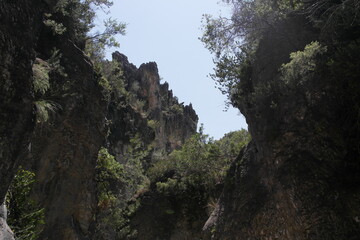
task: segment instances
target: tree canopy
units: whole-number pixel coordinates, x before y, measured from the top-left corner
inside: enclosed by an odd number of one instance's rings
[[[259,42],[263,37],[266,31],[276,31],[276,24],[281,21],[285,21],[290,16],[298,15],[305,17],[314,28],[318,29],[319,33],[319,41],[325,45],[336,45],[345,38],[349,41],[358,39],[360,35],[359,24],[360,26],[360,2],[356,0],[222,0],[231,7],[232,13],[229,18],[221,16],[215,17],[208,15],[204,15],[203,24],[203,35],[201,39],[207,49],[214,54],[215,71],[211,76],[215,81],[222,93],[228,96],[229,101],[231,101],[233,94],[241,80],[248,78],[253,55],[257,49]]]

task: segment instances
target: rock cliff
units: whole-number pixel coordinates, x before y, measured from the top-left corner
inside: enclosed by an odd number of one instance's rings
[[[27,155],[29,140],[29,136],[34,126],[34,117],[32,99],[32,64],[35,59],[35,53],[34,49],[40,34],[42,13],[47,9],[47,5],[42,5],[40,1],[29,2],[20,5],[18,1],[2,1],[0,4],[0,15],[1,19],[0,30],[1,43],[0,48],[1,61],[0,72],[1,81],[0,85],[1,97],[1,125],[0,129],[1,135],[1,150],[0,174],[2,186],[0,192],[0,201],[3,201],[6,192],[19,164],[21,158]]]
[[[217,177],[210,194],[201,175],[205,171],[223,171],[223,165],[214,170],[214,156],[220,156],[219,146],[214,144],[203,152],[202,158],[188,159],[184,164],[175,157],[164,160],[170,152],[179,148],[196,130],[198,118],[191,105],[186,106],[174,96],[167,83],[161,83],[156,63],[150,62],[137,67],[130,63],[125,55],[115,51],[112,61],[101,60],[95,63],[84,53],[86,29],[79,33],[83,21],[69,15],[65,8],[84,1],[72,1],[73,5],[62,5],[55,11],[56,0],[14,1],[2,0],[0,4],[0,189],[0,239],[15,239],[6,218],[22,218],[21,212],[10,208],[9,215],[4,205],[5,196],[20,165],[33,174],[35,180],[18,181],[32,196],[12,193],[12,198],[27,197],[21,201],[34,200],[44,213],[44,225],[31,227],[40,232],[38,239],[64,239],[68,240],[103,239],[226,239],[341,240],[360,240],[360,201],[359,124],[360,80],[359,46],[360,32],[357,17],[340,19],[345,22],[351,20],[348,28],[333,26],[336,31],[326,26],[322,30],[302,14],[290,14],[273,22],[271,28],[263,29],[246,67],[241,69],[241,79],[231,91],[231,101],[246,117],[253,138],[232,164],[224,181],[220,174],[212,174]],[[214,210],[208,219],[207,213],[210,197],[217,198],[219,185],[224,187]],[[151,182],[149,168],[159,167]],[[206,141],[200,138],[193,140],[202,147],[206,145]],[[196,148],[191,148],[188,154],[198,153]],[[67,31],[61,28],[66,23]],[[203,234],[200,229],[204,223]]]
[[[314,40],[320,39],[318,29],[314,29],[308,21],[300,16],[291,16],[285,21],[279,21],[275,27],[276,31],[266,31],[258,46],[255,56],[249,67],[249,77],[241,79],[239,90],[232,99],[246,117],[253,140],[241,153],[232,166],[225,181],[225,186],[216,208],[205,225],[206,239],[287,239],[292,240],[319,239],[360,239],[359,210],[360,193],[358,172],[360,168],[358,146],[359,142],[358,111],[357,105],[359,98],[359,86],[358,82],[359,70],[343,64],[337,68],[331,67],[331,61],[348,60],[359,66],[359,59],[348,51],[354,51],[351,41],[339,44],[337,49],[322,48],[323,53],[319,53],[306,60],[301,66],[313,61],[316,68],[306,72],[296,72],[298,78],[284,82],[284,64],[290,62],[294,64],[289,57],[291,52],[302,51],[309,54],[312,49],[321,49]]]
[[[2,203],[7,190],[20,164],[34,173],[36,177],[31,196],[45,211],[45,224],[38,239],[89,239],[94,234],[99,200],[99,191],[97,179],[98,155],[100,147],[107,147],[118,163],[125,164],[136,157],[140,173],[148,167],[156,153],[167,153],[181,146],[185,139],[195,133],[198,118],[191,106],[181,105],[168,88],[168,84],[161,84],[156,63],[144,64],[138,69],[127,61],[126,57],[118,52],[114,54],[114,64],[120,66],[124,92],[116,88],[116,76],[106,76],[115,79],[110,88],[107,81],[94,66],[89,58],[83,53],[84,43],[74,41],[71,30],[64,33],[54,32],[54,27],[59,27],[56,22],[51,22],[51,26],[46,25],[46,19],[53,15],[58,21],[72,24],[72,19],[53,10],[58,1],[35,1],[27,3],[2,1],[0,5],[0,35],[1,39],[0,52],[2,63],[0,67],[1,85],[1,148],[0,175],[1,181],[0,198]],[[12,233],[6,224],[6,215],[1,207],[1,236],[12,239]],[[120,199],[125,203],[137,189],[138,182],[131,186],[125,185],[126,194]],[[132,168],[131,163],[126,170]],[[107,66],[104,62],[103,69]]]
[[[22,159],[28,155],[30,144],[30,136],[34,127],[35,119],[33,100],[32,75],[32,65],[35,59],[35,49],[40,33],[42,26],[42,17],[43,13],[53,6],[54,2],[49,5],[41,1],[26,2],[12,1],[1,1],[0,6],[0,54],[1,58],[0,73],[0,158],[0,180],[1,184],[0,193],[0,202],[3,202],[8,188],[17,170]],[[0,234],[5,234],[6,239],[11,239],[3,217],[1,223]],[[5,233],[1,232],[5,228]]]

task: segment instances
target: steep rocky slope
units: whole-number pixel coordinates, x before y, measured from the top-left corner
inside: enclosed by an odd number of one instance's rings
[[[292,240],[319,239],[359,239],[360,190],[359,185],[359,135],[358,114],[359,92],[359,60],[355,53],[360,50],[355,45],[356,34],[340,44],[337,38],[337,48],[323,48],[313,40],[319,39],[319,29],[313,29],[308,20],[295,15],[277,23],[274,27],[277,31],[269,30],[264,33],[248,70],[250,75],[241,79],[238,92],[232,97],[235,103],[246,117],[253,140],[241,153],[230,169],[223,192],[215,210],[205,225],[205,239],[287,239]],[[302,51],[303,55],[297,54],[305,59],[297,69],[306,69],[307,64],[317,67],[300,72],[296,72],[285,80],[284,74],[297,64],[293,58],[289,59],[290,52]],[[338,65],[331,64],[338,61],[342,62]],[[290,62],[287,66],[281,65]]]
[[[82,239],[91,237],[91,230],[90,226],[98,209],[97,204],[98,189],[96,184],[96,160],[100,146],[107,146],[111,154],[115,156],[116,161],[125,165],[125,169],[136,184],[124,184],[117,190],[124,194],[118,199],[122,203],[118,207],[122,206],[132,197],[141,181],[136,179],[141,177],[140,173],[152,160],[152,152],[157,151],[169,151],[181,145],[184,140],[196,131],[197,117],[191,106],[180,106],[166,86],[160,85],[158,71],[155,63],[144,64],[138,69],[127,61],[126,57],[119,53],[114,53],[114,60],[120,64],[123,74],[120,78],[113,81],[123,81],[125,88],[125,94],[116,94],[116,89],[110,90],[108,100],[101,93],[95,77],[95,82],[90,80],[96,76],[90,66],[85,62],[75,62],[75,56],[63,54],[62,59],[68,58],[74,59],[70,62],[77,67],[75,71],[67,71],[67,77],[74,80],[74,84],[70,88],[74,97],[66,97],[62,105],[62,110],[55,122],[49,125],[43,124],[38,126],[34,134],[32,155],[35,163],[34,168],[37,180],[35,187],[36,196],[46,210],[45,227],[41,238],[76,239]],[[165,117],[164,111],[168,111],[174,105],[179,106],[179,112],[169,117]],[[148,125],[150,121],[156,122],[155,128]],[[131,168],[137,168],[139,172],[132,172]],[[136,139],[138,145],[133,145]],[[107,124],[105,128],[105,116]],[[137,154],[143,154],[140,158]],[[134,160],[139,162],[130,162]]]
[[[32,87],[32,64],[35,59],[35,47],[39,37],[42,26],[42,15],[47,9],[51,8],[56,1],[48,4],[41,1],[24,2],[20,4],[19,1],[1,1],[0,6],[0,54],[1,58],[0,71],[0,134],[1,138],[0,143],[0,180],[1,184],[0,193],[0,202],[3,202],[7,190],[16,172],[21,160],[26,157],[29,149],[29,138],[34,126],[34,113]]]
[[[98,84],[98,78],[93,69],[82,53],[71,44],[65,44],[61,49],[63,53],[62,57],[64,61],[63,65],[67,74],[66,78],[71,81],[69,88],[71,95],[60,99],[61,108],[57,109],[54,121],[37,125],[32,140],[32,158],[34,162],[32,168],[36,175],[36,182],[35,189],[37,199],[45,209],[46,213],[44,230],[41,239],[82,239],[89,236],[89,229],[97,205],[95,177],[95,170],[98,152],[105,139],[106,132],[105,119],[107,104],[101,92],[101,88]]]
[[[138,69],[128,61],[127,57],[119,52],[115,52],[112,57],[122,70],[122,78],[125,90],[128,94],[128,99],[124,99],[124,95],[117,96],[113,93],[110,102],[109,114],[108,119],[113,122],[110,127],[109,144],[112,149],[112,153],[119,157],[123,154],[124,149],[116,148],[119,140],[123,141],[127,138],[128,142],[130,137],[125,134],[130,131],[134,136],[136,132],[140,133],[145,144],[148,144],[154,141],[153,145],[154,151],[162,151],[169,152],[180,147],[184,141],[196,132],[198,118],[191,105],[185,106],[179,102],[170,89],[167,82],[161,84],[156,63],[152,62],[141,65]],[[118,103],[127,101],[128,106],[123,109],[119,108]],[[136,120],[136,124],[131,122]],[[131,115],[127,117],[124,115]]]
[[[113,55],[113,61],[104,64],[110,68],[115,65],[114,71],[109,73],[109,81],[113,88],[110,94],[109,109],[107,117],[109,124],[109,131],[105,145],[114,159],[124,167],[123,179],[113,179],[111,185],[119,185],[111,190],[117,200],[111,206],[100,207],[96,239],[125,239],[138,236],[137,229],[129,224],[130,219],[139,206],[146,203],[137,199],[141,192],[147,191],[148,179],[146,172],[151,165],[182,145],[186,139],[193,135],[196,131],[198,118],[191,105],[185,106],[178,101],[169,88],[168,82],[161,84],[156,63],[152,62],[143,64],[138,68],[129,62],[126,56],[116,51]],[[114,224],[112,229],[105,225],[109,214],[113,214],[113,220],[123,223]],[[114,74],[119,70],[117,77],[112,79],[110,74]],[[114,215],[117,211],[121,211],[118,215]]]
[[[45,24],[57,1],[24,3],[1,1],[1,23],[0,27],[2,64],[0,68],[1,78],[1,148],[0,176],[2,184],[0,194],[1,203],[20,164],[25,168],[35,173],[36,179],[31,196],[45,211],[45,222],[39,239],[89,239],[95,230],[96,217],[99,210],[98,165],[98,153],[101,146],[109,148],[110,153],[116,156],[115,160],[123,165],[135,158],[139,173],[148,167],[154,156],[176,149],[190,136],[195,132],[198,118],[191,106],[180,104],[169,89],[167,83],[161,84],[155,63],[144,64],[138,69],[127,61],[126,57],[117,52],[113,55],[123,74],[119,80],[124,86],[124,91],[116,89],[116,79],[110,83],[94,67],[90,59],[83,53],[84,44],[74,40],[71,32],[60,33],[56,22],[50,22],[50,27]],[[12,234],[6,224],[6,211],[1,207],[1,234],[12,240]],[[137,186],[124,185],[126,193],[120,200],[125,203],[137,190]],[[55,12],[58,21],[72,24],[72,19]],[[130,164],[127,170],[134,166]],[[131,169],[128,178],[132,175]]]
[[[48,19],[57,1],[0,1],[0,158],[0,238],[15,239],[6,222],[8,215],[3,203],[10,184],[20,165],[34,173],[36,180],[31,187],[25,185],[31,193],[25,201],[34,200],[45,214],[43,226],[31,226],[42,232],[38,239],[194,239],[198,238],[215,239],[360,240],[359,115],[360,89],[359,34],[359,18],[341,13],[349,2],[360,9],[357,1],[341,1],[339,25],[319,27],[303,14],[289,14],[271,22],[271,27],[263,29],[246,67],[241,68],[241,79],[230,94],[232,102],[246,117],[253,138],[233,163],[224,181],[222,193],[210,218],[206,221],[210,197],[200,173],[215,171],[208,161],[217,154],[215,144],[203,159],[189,159],[183,164],[163,161],[171,151],[179,148],[196,130],[198,118],[191,105],[185,106],[174,96],[167,83],[161,83],[156,63],[146,63],[137,68],[122,54],[115,52],[111,61],[93,63],[84,52],[84,39],[74,37],[79,29],[70,29],[77,22],[63,9],[54,12],[55,19],[69,27],[68,32],[62,32],[61,25]],[[147,170],[157,164],[159,176],[150,181]],[[21,217],[15,209],[10,209],[9,218]],[[336,6],[340,1],[321,1]],[[213,189],[212,197],[218,197],[218,189]],[[203,238],[200,229],[205,222]],[[321,12],[320,17],[327,16]]]
[[[29,135],[34,125],[33,117],[32,92],[32,73],[31,69],[35,56],[34,48],[39,36],[41,25],[41,18],[42,14],[45,10],[45,6],[41,6],[40,1],[25,4],[22,8],[15,2],[11,2],[2,1],[0,7],[1,24],[0,29],[1,43],[0,47],[1,63],[0,69],[1,83],[1,152],[0,173],[2,186],[0,192],[0,199],[3,200],[8,187],[15,173],[19,163],[21,154],[27,151],[29,142]],[[24,157],[26,153],[21,156]]]

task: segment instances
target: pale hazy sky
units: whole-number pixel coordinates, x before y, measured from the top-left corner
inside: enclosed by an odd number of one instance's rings
[[[179,97],[179,102],[191,103],[199,117],[199,122],[204,124],[205,132],[216,139],[221,138],[225,133],[247,127],[244,117],[240,115],[238,110],[233,108],[225,112],[225,98],[215,86],[214,81],[206,75],[213,72],[214,65],[212,60],[212,56],[198,38],[202,35],[201,26],[202,15],[206,13],[216,15],[220,13],[225,16],[228,10],[223,4],[217,4],[218,0],[114,0],[114,5],[111,9],[111,17],[128,24],[126,35],[117,37],[121,45],[118,51],[125,54],[131,62],[138,67],[143,63],[153,61],[157,63],[160,77],[169,84],[175,96]],[[107,56],[111,56],[113,49],[107,52]]]

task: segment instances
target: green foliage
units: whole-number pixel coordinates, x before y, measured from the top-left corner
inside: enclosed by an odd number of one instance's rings
[[[179,115],[183,114],[184,109],[183,106],[179,105],[181,104],[174,103],[176,104],[171,105],[169,109],[170,112],[174,114]]]
[[[328,48],[321,46],[319,42],[313,42],[307,45],[306,44],[304,51],[299,51],[291,53],[290,56],[291,62],[281,65],[282,80],[287,84],[300,85],[310,79],[311,73],[315,71],[316,67],[316,61],[318,56],[325,53]]]
[[[65,26],[61,23],[58,23],[54,20],[53,20],[48,19],[44,20],[44,25],[50,28],[52,31],[54,35],[61,35],[66,31],[66,27],[63,27]],[[47,14],[47,16],[51,17],[51,14]]]
[[[126,31],[125,33],[126,24],[117,22],[118,21],[111,18],[110,18],[106,20],[105,19],[104,24],[105,30],[102,32],[97,32],[94,34],[86,38],[88,39],[85,40],[89,41],[91,40],[94,44],[99,45],[111,47],[120,47],[119,43],[115,40],[114,36],[119,34],[124,35],[125,35]]]
[[[240,52],[243,47],[254,49],[264,30],[272,28],[275,22],[286,17],[288,13],[299,9],[302,4],[300,0],[280,0],[276,1],[270,0],[222,0],[226,3],[229,4],[232,9],[232,14],[231,18],[220,17],[214,18],[209,15],[204,15],[203,19],[204,25],[204,32],[201,40],[210,51],[210,52],[214,53],[217,59],[223,56],[230,56],[239,52]]]
[[[123,239],[130,238],[136,234],[129,224],[131,216],[134,214],[139,206],[139,202],[135,201],[129,202],[129,198],[138,190],[144,187],[143,185],[146,179],[143,173],[143,169],[140,161],[145,153],[140,148],[141,141],[137,138],[132,140],[131,145],[127,152],[127,161],[123,164],[117,162],[114,156],[110,154],[106,148],[101,148],[98,155],[97,170],[97,175],[96,179],[98,192],[98,212],[97,216],[95,238],[98,239]]]
[[[51,55],[49,59],[45,61],[48,63],[50,67],[50,73],[57,74],[60,76],[65,77],[67,77],[67,73],[66,73],[64,68],[61,64],[61,61],[62,55],[59,49],[53,48],[51,52]]]
[[[103,76],[102,76],[98,78],[100,79],[99,80],[98,82],[101,87],[102,87],[103,91],[103,92],[105,95],[109,95],[112,90],[112,88],[107,78]]]
[[[211,78],[215,81],[216,87],[223,93],[221,94],[227,95],[228,99],[226,103],[227,108],[231,103],[235,105],[238,99],[241,94],[242,89],[241,85],[245,86],[244,85],[251,80],[252,69],[251,66],[251,53],[244,49],[240,52],[236,52],[233,56],[229,56],[225,55],[221,57],[215,62],[216,66],[214,70],[216,73],[210,74]]]
[[[99,62],[105,57],[104,50],[107,47],[120,47],[120,44],[116,40],[114,36],[119,35],[125,35],[126,24],[120,23],[116,20],[109,18],[103,22],[105,28],[103,32],[98,31],[86,37],[86,44],[85,51],[94,62]]]
[[[320,36],[322,41],[326,42],[330,44],[338,44],[338,41],[346,39],[350,40],[354,40],[360,37],[360,33],[358,27],[360,24],[360,2],[357,0],[341,0],[337,1],[331,0],[313,0],[305,2],[303,13],[307,15],[309,19],[311,19],[314,25],[319,28],[321,32]]]
[[[153,145],[146,145],[143,141],[140,134],[136,133],[130,140],[130,144],[127,148],[125,154],[124,152],[124,157],[126,162],[125,166],[128,174],[129,174],[128,180],[134,185],[140,185],[147,184],[147,179],[145,175],[144,169],[145,165],[149,160],[153,149]]]
[[[123,74],[122,68],[121,64],[117,61],[115,60],[111,60],[113,61],[103,61],[100,66],[101,70],[100,69],[101,72],[107,80],[110,86],[110,88],[112,92],[115,96],[119,98],[122,97],[128,97],[129,94],[125,88],[125,84]]]
[[[139,99],[136,95],[132,94],[131,93],[129,100],[130,101],[129,103],[132,108],[139,113],[140,113],[144,112],[144,108],[146,103],[145,100]]]
[[[50,58],[46,60],[46,61],[39,58],[36,59],[32,67],[33,75],[33,84],[35,93],[39,96],[43,96],[50,88],[51,87],[50,82],[50,75],[55,73],[61,76],[66,77],[67,75],[65,72],[64,68],[62,67],[60,63],[61,57],[62,56],[59,50],[55,48],[54,48],[51,53],[51,54]]]
[[[126,174],[124,166],[115,160],[114,156],[110,154],[106,148],[100,148],[98,155],[98,159],[96,168],[97,172],[96,180],[97,184],[98,209],[95,234],[96,239],[110,239],[116,236],[116,239],[123,237],[123,236],[131,233],[131,229],[128,228],[129,217],[135,210],[134,204],[130,204],[129,206],[125,206],[125,202],[122,190],[124,185],[126,184]]]
[[[43,123],[48,121],[50,117],[51,114],[55,114],[61,107],[60,105],[53,101],[47,100],[43,100],[41,99],[34,102],[36,109],[36,122],[39,123]]]
[[[33,81],[34,91],[38,93],[43,95],[50,87],[49,77],[50,67],[46,62],[39,59],[36,59],[38,60],[34,63],[32,68],[33,72]]]
[[[117,162],[114,157],[110,154],[106,148],[101,148],[98,154],[97,168],[97,175],[96,180],[98,184],[98,206],[102,209],[111,207],[115,205],[117,198],[116,193],[117,191],[116,186],[124,182],[124,176],[125,174],[123,165]]]
[[[51,12],[44,14],[44,25],[50,28],[55,35],[63,35],[75,44],[79,46],[86,44],[85,51],[91,58],[95,62],[100,62],[104,57],[104,51],[105,47],[119,46],[119,43],[115,40],[114,36],[120,34],[125,34],[125,29],[126,25],[110,18],[103,22],[103,32],[97,32],[91,31],[95,26],[94,19],[95,21],[97,11],[101,10],[107,14],[109,13],[108,9],[112,6],[113,2],[109,0],[58,0]]]
[[[218,87],[228,98],[233,105],[237,106],[244,91],[250,93],[254,91],[256,87],[248,83],[251,78],[251,64],[254,60],[254,54],[258,48],[258,44],[263,38],[266,32],[276,32],[279,23],[286,21],[289,16],[301,15],[305,18],[311,19],[313,26],[318,28],[320,42],[314,42],[308,45],[304,51],[292,54],[290,63],[283,65],[281,69],[285,82],[289,83],[290,81],[300,83],[299,78],[303,77],[308,78],[313,71],[316,57],[326,52],[326,45],[329,50],[331,45],[336,45],[343,41],[356,41],[360,36],[360,32],[358,27],[360,24],[360,3],[356,0],[342,0],[338,1],[326,0],[312,0],[308,1],[292,0],[222,0],[232,8],[232,14],[230,18],[220,17],[215,18],[209,15],[204,15],[204,32],[201,39],[205,45],[215,56],[216,72],[210,76],[217,82]],[[257,88],[263,90],[270,86],[257,86]]]
[[[162,159],[157,162],[149,169],[148,174],[151,182],[156,182],[157,190],[164,193],[175,192],[183,192],[190,187],[203,187],[210,191],[214,189],[216,184],[221,182],[231,162],[239,153],[241,148],[248,143],[250,137],[247,131],[243,130],[226,134],[221,140],[214,141],[202,132],[202,127],[199,132],[194,135],[186,141],[180,150],[175,150],[166,158]]]
[[[243,0],[237,1],[223,0],[232,7],[232,14],[231,18],[220,17],[214,18],[209,15],[204,15],[204,32],[201,40],[209,51],[215,55],[214,63],[215,63],[215,73],[210,75],[216,83],[221,92],[227,96],[229,101],[227,104],[231,103],[235,105],[238,97],[240,95],[241,87],[239,87],[240,81],[246,81],[250,79],[251,71],[251,58],[256,49],[264,31],[270,28],[278,20],[284,18],[286,12],[290,11],[291,7],[285,9],[282,5],[283,1],[259,0],[253,0],[249,1]]]
[[[32,67],[33,75],[33,85],[35,93],[35,98],[34,103],[36,111],[36,119],[37,123],[43,123],[48,121],[51,114],[55,114],[57,111],[61,109],[61,105],[50,99],[54,96],[52,96],[56,90],[52,89],[51,83],[51,77],[57,75],[62,77],[66,77],[67,75],[63,67],[60,63],[62,55],[58,49],[54,48],[51,52],[50,58],[45,61],[39,58],[36,59]]]
[[[243,147],[249,142],[250,142],[251,138],[248,132],[244,129],[242,129],[242,130],[230,132],[224,135],[224,137],[214,143],[219,146],[220,152],[222,157],[232,159],[236,158],[240,152]]]
[[[153,120],[148,120],[147,125],[154,130],[158,129],[160,125],[159,121]]]
[[[6,197],[6,204],[8,208],[9,212],[8,219],[8,223],[12,230],[14,231],[16,239],[21,240],[33,240],[38,239],[40,233],[44,224],[44,209],[39,207],[39,206],[31,197],[31,193],[33,185],[35,181],[35,173],[20,168],[17,173],[10,187]]]

